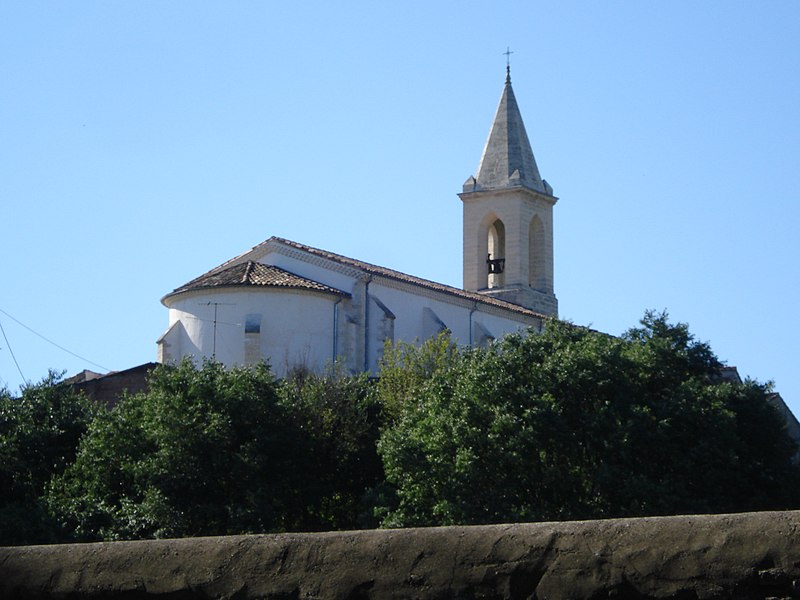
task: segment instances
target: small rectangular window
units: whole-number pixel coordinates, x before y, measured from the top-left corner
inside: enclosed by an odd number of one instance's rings
[[[245,334],[256,334],[260,333],[261,319],[261,314],[247,314],[245,320]]]

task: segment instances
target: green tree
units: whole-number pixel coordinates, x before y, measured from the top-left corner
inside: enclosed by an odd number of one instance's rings
[[[376,487],[383,481],[382,463],[377,453],[377,444],[383,412],[374,392],[374,384],[364,375],[346,375],[335,368],[325,373],[295,372],[281,382],[279,392],[291,418],[295,430],[301,432],[305,450],[295,456],[295,467],[303,476],[302,484],[305,501],[297,507],[293,520],[295,530],[351,529],[377,526],[379,522],[373,515],[370,500]]]
[[[23,386],[20,397],[15,397],[6,389],[0,390],[0,545],[40,543],[57,541],[57,532],[43,505],[42,499],[50,478],[62,472],[74,458],[80,439],[86,431],[89,424],[101,408],[62,382],[59,374],[51,372],[40,383]]]
[[[227,369],[211,360],[198,369],[187,359],[174,368],[160,367],[152,373],[149,393],[123,397],[116,407],[96,420],[81,445],[75,463],[51,484],[49,498],[51,511],[60,517],[65,531],[73,532],[78,539],[105,539],[210,535],[282,529],[286,507],[295,504],[299,491],[291,460],[300,437],[278,400],[277,385],[267,366]]]
[[[206,362],[199,368],[187,360],[173,368],[161,367],[154,372],[148,393],[125,397],[108,413],[100,415],[81,444],[75,463],[50,486],[49,505],[66,530],[79,539],[124,539],[355,527],[365,509],[360,503],[367,489],[380,477],[381,467],[375,448],[378,432],[377,413],[366,377],[300,374],[278,383],[266,365],[227,369],[217,362]]]
[[[404,346],[387,352],[390,380],[380,386],[389,388],[395,412],[379,443],[387,479],[396,489],[397,501],[384,523],[388,525],[420,525],[608,517],[613,516],[748,510],[796,506],[797,467],[790,462],[794,450],[779,417],[768,401],[768,388],[750,380],[742,384],[720,382],[720,364],[707,344],[695,341],[684,324],[670,325],[665,314],[647,313],[640,326],[617,338],[554,320],[549,322],[543,334],[511,335],[489,348],[458,350],[440,338],[417,350]],[[446,357],[432,363],[430,356]]]
[[[420,345],[401,342],[394,344],[386,342],[380,368],[380,376],[378,380],[378,395],[386,414],[386,418],[391,421],[400,416],[408,405],[415,402],[415,397],[430,379],[445,374],[459,358],[459,350],[452,341],[449,332],[444,332]]]
[[[749,379],[742,383],[726,382],[721,377],[721,364],[707,343],[696,341],[685,324],[669,324],[666,314],[647,312],[639,327],[631,329],[623,336],[636,371],[636,416],[628,438],[630,451],[616,478],[627,472],[635,474],[632,485],[639,481],[651,491],[649,501],[635,507],[637,513],[652,514],[699,512],[728,512],[798,507],[798,468],[793,462],[796,446],[786,433],[786,423],[770,401],[770,386]],[[636,489],[627,490],[617,487],[617,492],[636,498]]]

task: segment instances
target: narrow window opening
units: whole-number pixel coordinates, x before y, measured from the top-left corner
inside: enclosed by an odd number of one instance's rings
[[[542,222],[538,216],[535,216],[530,223],[529,228],[529,284],[532,288],[543,292],[547,291],[547,285],[545,265],[546,258],[545,253],[544,227]]]
[[[262,315],[258,314],[249,314],[245,316],[244,331],[244,356],[246,364],[254,364],[262,361],[261,344],[261,323]]]

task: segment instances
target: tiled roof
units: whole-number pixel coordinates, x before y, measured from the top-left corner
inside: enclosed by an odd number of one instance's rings
[[[305,245],[282,238],[273,236],[252,250],[256,250],[269,243],[275,242],[360,270],[372,275],[376,275],[422,287],[476,302],[521,314],[534,317],[547,318],[545,315],[515,304],[476,292],[472,292],[413,276],[404,273]]]
[[[311,290],[345,296],[350,296],[345,292],[306,278],[294,274],[281,268],[252,261],[233,265],[226,268],[212,270],[176,289],[170,295],[192,290],[215,287],[248,286],[290,288]]]

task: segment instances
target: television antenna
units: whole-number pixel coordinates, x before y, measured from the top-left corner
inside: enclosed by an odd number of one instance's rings
[[[206,303],[201,303],[201,305],[210,306],[214,306],[213,329],[212,356],[212,360],[215,360],[216,356],[216,343],[218,316],[218,306],[232,306],[236,305],[232,303],[214,302],[210,301]]]

